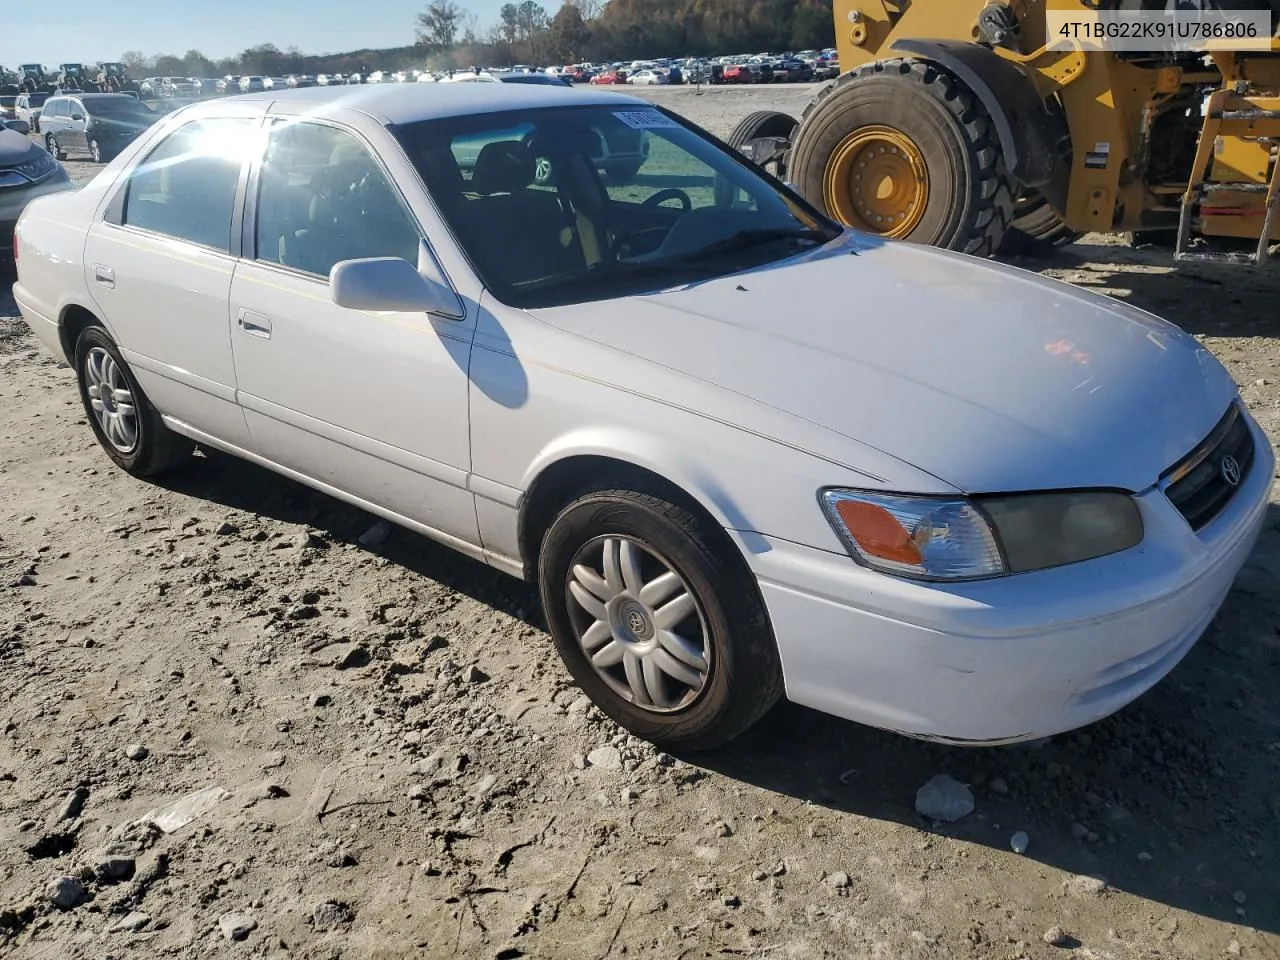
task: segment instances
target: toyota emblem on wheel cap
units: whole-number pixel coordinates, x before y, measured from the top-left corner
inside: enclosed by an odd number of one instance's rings
[[[1227,455],[1222,458],[1220,462],[1220,471],[1223,478],[1231,487],[1236,487],[1240,483],[1241,477],[1241,471],[1239,463],[1234,457]]]

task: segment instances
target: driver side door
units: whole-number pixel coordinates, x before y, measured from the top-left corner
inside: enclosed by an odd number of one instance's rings
[[[329,277],[333,264],[350,259],[399,256],[448,285],[425,242],[425,234],[371,138],[331,122],[292,117],[276,121],[268,131],[266,148],[251,177],[243,251],[232,280],[229,318],[239,397],[257,454],[326,488],[410,521],[425,533],[464,549],[479,543],[474,497],[469,491],[468,367],[475,320],[474,301],[461,321],[423,313],[373,313],[339,307],[330,298]]]

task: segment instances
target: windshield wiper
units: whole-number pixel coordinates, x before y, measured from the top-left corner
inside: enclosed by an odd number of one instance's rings
[[[756,228],[741,230],[724,239],[682,256],[681,260],[698,260],[733,252],[743,251],[782,240],[805,240],[820,244],[836,239],[837,234],[813,228]]]

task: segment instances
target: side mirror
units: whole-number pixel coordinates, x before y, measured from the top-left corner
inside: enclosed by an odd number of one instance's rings
[[[84,115],[79,112],[71,112],[70,119],[79,121],[84,120]]]
[[[3,121],[6,128],[25,135],[30,133],[30,124],[24,120],[15,119]]]
[[[351,309],[374,312],[425,312],[453,319],[463,319],[465,312],[459,297],[447,287],[422,275],[415,266],[402,258],[386,257],[342,261],[334,265],[330,273],[330,296],[335,305]]]

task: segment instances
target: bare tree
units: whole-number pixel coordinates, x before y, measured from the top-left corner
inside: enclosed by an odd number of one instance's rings
[[[419,42],[426,42],[447,49],[453,46],[457,37],[459,25],[464,12],[453,0],[432,0],[424,11],[417,16],[417,31]]]

